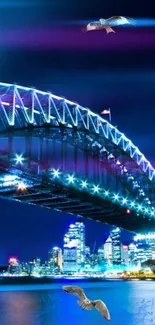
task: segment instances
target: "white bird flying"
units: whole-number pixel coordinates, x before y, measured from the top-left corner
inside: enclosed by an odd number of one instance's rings
[[[110,315],[108,310],[105,304],[100,300],[96,300],[92,301],[87,298],[85,294],[83,289],[78,286],[63,286],[62,289],[66,292],[74,295],[81,299],[77,301],[77,302],[82,309],[88,310],[92,310],[93,307],[97,309],[100,313],[106,320],[110,320]]]
[[[135,23],[134,19],[130,18],[128,18],[121,16],[114,16],[107,19],[102,19],[102,18],[97,21],[92,22],[87,25],[85,29],[85,31],[89,31],[96,30],[105,29],[107,33],[107,34],[112,32],[115,33],[115,31],[110,27],[113,26],[117,26],[121,25],[130,24],[134,25]]]

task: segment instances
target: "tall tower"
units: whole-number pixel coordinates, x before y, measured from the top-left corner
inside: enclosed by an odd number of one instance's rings
[[[109,237],[111,236],[109,236],[104,245],[104,255],[105,261],[108,262],[106,263],[110,265],[112,262],[112,239]]]
[[[129,263],[131,264],[135,264],[137,261],[137,248],[135,244],[131,243],[128,248],[129,258]]]
[[[72,262],[73,260],[73,255],[76,260],[77,269],[80,269],[83,264],[85,260],[85,227],[83,223],[81,222],[76,222],[75,224],[71,224],[67,233],[65,234],[64,239],[64,268],[65,266],[65,256],[69,256],[70,255],[68,250],[71,249],[72,249]],[[74,255],[73,253],[74,250]],[[67,252],[66,250],[67,248]],[[75,255],[76,253],[76,257]]]
[[[129,259],[128,246],[126,245],[121,245],[121,261],[122,263],[127,265],[129,261]]]
[[[110,234],[110,236],[112,240],[112,257],[113,265],[117,265],[121,264],[121,240],[120,235],[121,237],[121,232],[120,228],[115,228],[117,229],[112,230]]]
[[[54,269],[57,268],[60,270],[62,269],[62,250],[59,248],[58,247],[54,247],[53,250],[53,259]]]
[[[100,264],[104,263],[104,246],[102,246],[98,248],[98,263]]]

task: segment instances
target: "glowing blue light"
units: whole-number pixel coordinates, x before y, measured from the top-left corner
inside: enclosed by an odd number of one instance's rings
[[[107,189],[104,193],[105,196],[109,196],[109,191]]]
[[[131,202],[131,207],[134,207],[135,205],[135,203],[133,202]]]
[[[15,161],[16,159],[16,164],[23,164],[24,159],[22,155],[16,155]]]
[[[87,182],[86,181],[82,181],[82,188],[86,188],[87,186]]]
[[[15,175],[6,175],[6,177],[5,175],[3,179],[5,183],[6,182],[10,182],[15,180],[16,178],[17,180],[17,176]]]
[[[151,211],[151,216],[154,216],[154,211]]]
[[[142,210],[142,206],[140,205],[138,205],[138,210],[142,211],[140,210]]]
[[[99,186],[98,185],[94,185],[93,189],[94,193],[98,193],[99,191]]]
[[[53,169],[52,173],[54,178],[55,177],[59,177],[61,173],[57,168],[57,170],[55,169]]]
[[[148,209],[146,207],[145,209],[145,213],[148,213]]]
[[[37,96],[39,95],[48,96],[48,98],[51,102],[56,100],[59,101],[63,101],[66,105],[68,111],[66,115],[70,115],[72,121],[71,126],[73,122],[74,124],[74,120],[72,116],[72,112],[67,105],[74,105],[75,109],[79,110],[82,117],[86,114],[90,114],[93,123],[94,117],[96,121],[96,119],[107,126],[109,132],[107,133],[111,134],[111,130],[115,130],[116,136],[111,141],[118,146],[120,143],[123,151],[127,151],[130,147],[130,157],[143,169],[144,173],[148,172],[148,176],[151,181],[155,178],[155,171],[152,166],[140,151],[137,146],[136,146],[122,133],[118,129],[113,126],[107,121],[106,121],[98,115],[83,107],[76,103],[74,103],[63,98],[50,93],[30,88],[31,87],[24,87],[17,85],[2,83],[0,83],[0,87],[9,88],[18,94],[19,99],[20,101],[20,93],[30,91]],[[155,19],[140,19],[136,18],[136,24],[139,26],[155,26]],[[8,120],[9,125],[14,125],[14,115],[12,121]],[[41,110],[39,111],[33,111],[38,114],[42,114]],[[87,128],[87,123],[83,122],[84,128]],[[98,129],[97,131],[94,122],[94,131],[98,133]],[[59,115],[57,104],[55,107],[56,111]],[[61,123],[65,123],[66,117],[64,122],[60,117]],[[23,105],[26,110],[25,104],[23,98]],[[22,110],[22,105],[18,105]],[[79,123],[79,119],[77,119],[77,124]],[[123,139],[123,145],[121,143]]]
[[[127,203],[127,199],[125,197],[122,202],[122,204],[126,204]]]
[[[75,181],[75,179],[73,175],[69,175],[68,178],[68,182],[70,183],[74,183]]]
[[[120,165],[121,163],[118,159],[116,163],[118,165]]]
[[[114,200],[119,200],[119,195],[118,194],[114,194]]]
[[[74,228],[76,226],[74,224],[70,224],[70,228]]]

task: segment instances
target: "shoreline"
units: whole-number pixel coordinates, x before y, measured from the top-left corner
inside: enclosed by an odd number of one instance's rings
[[[108,278],[102,277],[104,278],[92,277],[89,278],[85,277],[70,277],[72,276],[53,278],[55,277],[40,277],[42,278],[28,276],[24,277],[0,277],[0,285],[15,285],[34,284],[44,284],[61,283],[72,282],[70,281],[77,282],[99,282],[118,281],[154,281],[155,279],[155,277],[127,277],[129,278],[113,277]]]

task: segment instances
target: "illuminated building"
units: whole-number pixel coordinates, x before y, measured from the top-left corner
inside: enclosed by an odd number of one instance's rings
[[[9,264],[8,271],[10,274],[19,275],[21,272],[21,266],[17,258],[15,257],[10,257],[8,262]]]
[[[129,259],[128,246],[126,245],[121,245],[121,262],[127,265],[129,261]]]
[[[137,260],[137,249],[136,244],[135,246],[132,242],[128,247],[129,261],[130,264],[135,263]]]
[[[66,272],[74,272],[78,270],[77,259],[77,251],[76,247],[71,247],[73,248],[65,248],[63,252],[63,271]]]
[[[150,259],[155,259],[154,252],[155,254],[155,233],[148,233],[146,234],[139,234],[134,237],[134,242],[135,242],[138,249],[140,255],[144,262],[144,258],[143,254],[147,255],[145,260]],[[142,246],[143,248],[144,253],[142,253]]]
[[[104,262],[104,246],[100,246],[102,247],[99,247],[98,252],[98,262],[99,264],[103,264]]]
[[[49,265],[53,266],[54,262],[53,264],[53,250],[51,249],[48,253],[48,261]]]
[[[155,260],[155,248],[153,249],[152,250],[152,260]]]
[[[112,262],[112,239],[109,237],[111,236],[109,236],[104,245],[104,254],[105,262],[110,265]]]
[[[31,275],[34,273],[39,273],[40,271],[41,262],[40,258],[36,258],[38,257],[34,258],[30,261],[29,261],[27,266],[28,274]]]
[[[59,268],[57,269],[62,270],[62,250],[60,248],[56,247],[54,247],[52,251],[53,251],[53,265],[54,269]]]
[[[96,254],[91,254],[90,257],[90,265],[94,267],[95,266],[98,264],[98,255]]]
[[[115,228],[117,229],[112,230],[110,234],[110,236],[112,240],[112,260],[114,265],[117,264],[121,264],[121,242],[120,238],[121,232],[119,228]]]
[[[137,261],[141,263],[142,262],[152,259],[152,250],[151,246],[148,245],[143,243],[139,243],[136,245],[137,249]]]
[[[86,257],[90,256],[90,247],[89,246],[85,246],[85,256],[88,256]]]
[[[76,250],[76,259],[77,269],[80,269],[83,265],[85,261],[85,227],[83,223],[81,222],[76,222],[75,224],[71,224],[67,233],[65,234],[64,239],[64,246],[63,244],[64,251],[63,255],[64,261],[64,268],[66,263],[65,260],[65,256],[69,254],[68,251],[70,249]],[[65,254],[65,250],[67,249],[67,251]],[[75,252],[73,255],[74,255],[75,258]]]
[[[89,246],[85,246],[85,264],[84,265],[85,269],[91,268],[90,267],[90,247]]]

